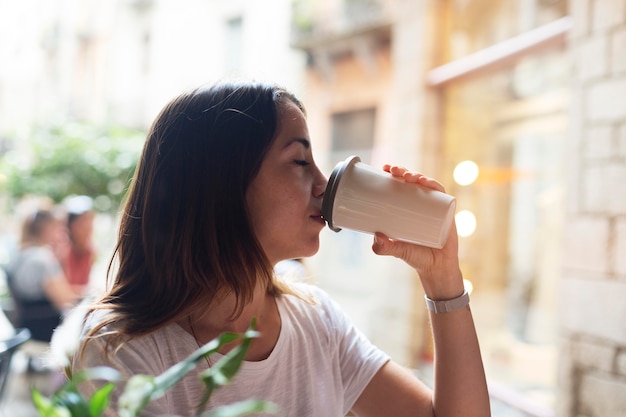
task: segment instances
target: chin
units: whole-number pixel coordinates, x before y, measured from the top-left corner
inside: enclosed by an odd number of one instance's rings
[[[310,254],[307,256],[312,256],[316,254],[319,250],[320,244],[319,235],[317,235],[311,243],[310,248]]]
[[[316,240],[316,242],[307,246],[302,248],[296,252],[291,256],[288,259],[304,258],[313,256],[314,255],[319,251],[319,240]]]

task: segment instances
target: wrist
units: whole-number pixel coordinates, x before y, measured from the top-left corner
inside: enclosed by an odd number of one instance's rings
[[[454,268],[448,269],[443,268],[429,273],[422,273],[419,275],[425,293],[427,297],[433,300],[445,300],[455,298],[461,295],[464,290],[464,281],[462,273],[458,267]]]
[[[436,314],[441,314],[450,312],[462,309],[468,307],[470,301],[468,292],[465,288],[460,295],[453,298],[445,299],[431,299],[426,295],[424,296],[426,304],[427,309],[432,312]]]

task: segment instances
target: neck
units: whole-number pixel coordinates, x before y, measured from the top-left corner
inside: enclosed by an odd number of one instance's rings
[[[88,252],[90,248],[90,244],[86,243],[73,242],[73,247],[75,252],[80,254]]]
[[[245,359],[251,361],[258,361],[267,358],[272,351],[279,337],[281,325],[281,320],[275,298],[264,289],[259,287],[255,289],[252,301],[245,306],[239,316],[233,317],[236,302],[234,296],[228,296],[216,302],[212,303],[206,311],[201,314],[193,313],[177,323],[194,337],[199,346],[207,343],[226,331],[238,333],[243,333],[249,328],[252,317],[256,318],[256,330],[260,332],[260,337],[252,341]],[[220,353],[226,353],[236,346],[239,342],[235,341],[224,346],[220,349]]]
[[[234,294],[228,294],[224,297],[218,300],[214,300],[209,307],[201,313],[196,312],[192,312],[188,319],[182,320],[178,323],[187,330],[190,331],[188,327],[192,326],[200,343],[206,343],[220,334],[224,332],[229,332],[244,333],[249,327],[252,319],[256,317],[257,331],[262,327],[264,322],[272,313],[275,306],[273,297],[267,294],[266,289],[257,285],[254,291],[252,300],[242,308],[241,314],[235,316],[237,306]]]

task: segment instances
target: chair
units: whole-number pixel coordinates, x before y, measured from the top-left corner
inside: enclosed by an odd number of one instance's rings
[[[0,400],[4,399],[3,398],[9,375],[11,371],[11,360],[17,349],[31,338],[30,330],[26,328],[16,329],[15,335],[1,341],[0,342]]]
[[[45,298],[34,300],[25,299],[15,288],[15,278],[8,268],[3,267],[7,285],[11,301],[11,310],[9,316],[14,328],[26,328],[30,330],[30,339],[36,341],[43,342],[49,345],[54,330],[61,323],[62,317],[60,313],[50,300]]]

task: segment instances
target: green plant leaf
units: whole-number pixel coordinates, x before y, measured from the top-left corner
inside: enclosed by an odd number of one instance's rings
[[[247,416],[254,413],[259,413],[274,414],[278,411],[278,407],[273,403],[264,401],[252,400],[247,400],[220,407],[213,411],[201,414],[199,417],[240,417]]]
[[[229,383],[239,370],[252,340],[260,335],[254,328],[257,322],[253,319],[249,328],[244,334],[232,333],[224,333],[200,348],[182,361],[174,365],[157,377],[150,375],[134,375],[128,381],[118,403],[118,417],[137,417],[150,401],[162,396],[186,374],[197,366],[197,363],[207,356],[218,351],[223,345],[242,339],[242,343],[230,351],[210,369],[200,374],[201,380],[205,383],[206,392],[201,405],[198,409],[198,415],[204,407],[214,389]],[[120,377],[119,372],[109,367],[95,367],[78,371],[49,399],[36,389],[32,389],[32,399],[40,417],[101,417],[110,405],[110,398]],[[274,404],[262,401],[251,400],[222,407],[201,415],[205,417],[235,417],[244,416],[254,413],[272,413],[277,409]],[[108,381],[87,400],[77,389],[78,384],[93,379]]]
[[[101,379],[117,381],[119,378],[119,373],[112,368],[104,367],[97,367],[80,371],[74,375],[71,379],[55,392],[51,398],[44,397],[39,390],[32,389],[32,398],[39,415],[43,417],[100,417],[108,405],[110,394],[116,386],[113,382],[108,383],[94,393],[90,400],[85,399],[83,395],[77,391],[77,384],[89,379]]]
[[[143,375],[139,374],[131,377],[127,383],[123,392],[118,401],[118,411],[120,417],[136,417],[143,408],[147,405],[151,398],[153,392],[157,389],[154,376],[148,375]]]
[[[206,388],[201,402],[197,409],[198,413],[204,409],[214,390],[219,387],[229,383],[239,370],[251,343],[252,339],[258,337],[259,334],[253,329],[256,324],[255,319],[253,319],[250,328],[243,335],[243,342],[238,346],[229,351],[223,358],[214,365],[200,374],[200,377]]]
[[[201,373],[201,379],[215,387],[228,384],[235,375],[239,369],[251,342],[251,338],[246,338],[241,344],[230,351],[219,361],[210,368]]]
[[[232,333],[228,332],[224,333],[201,347],[182,361],[174,365],[160,375],[155,378],[157,388],[153,393],[151,399],[155,399],[160,397],[175,384],[186,374],[197,366],[197,363],[206,357],[218,351],[224,345],[238,339],[248,337],[258,337],[258,332],[249,330],[244,334]]]
[[[55,394],[53,401],[57,402],[57,404],[67,409],[72,417],[82,417],[89,416],[90,412],[89,405],[83,396],[77,392],[73,391],[62,391],[62,392]]]
[[[196,368],[198,362],[202,360],[207,356],[218,351],[224,345],[239,339],[243,338],[246,346],[250,345],[248,340],[259,336],[258,332],[254,331],[252,327],[255,323],[254,318],[250,327],[244,334],[226,332],[199,348],[185,359],[172,366],[160,375],[156,377],[145,375],[135,375],[128,382],[118,404],[118,410],[120,417],[135,417],[150,401],[161,397],[185,375],[191,370]],[[233,372],[233,365],[229,365],[227,371],[221,371],[220,374],[228,374]],[[239,360],[240,363],[245,355],[245,351],[243,355],[239,354],[237,359],[229,359],[229,361]]]
[[[57,405],[50,399],[41,394],[41,392],[36,389],[32,389],[31,394],[34,406],[38,413],[42,417],[72,417],[69,410],[62,406]]]
[[[110,398],[111,394],[115,388],[115,384],[113,382],[109,382],[102,387],[96,391],[94,393],[89,401],[89,408],[91,417],[100,417],[109,405],[110,403]]]

